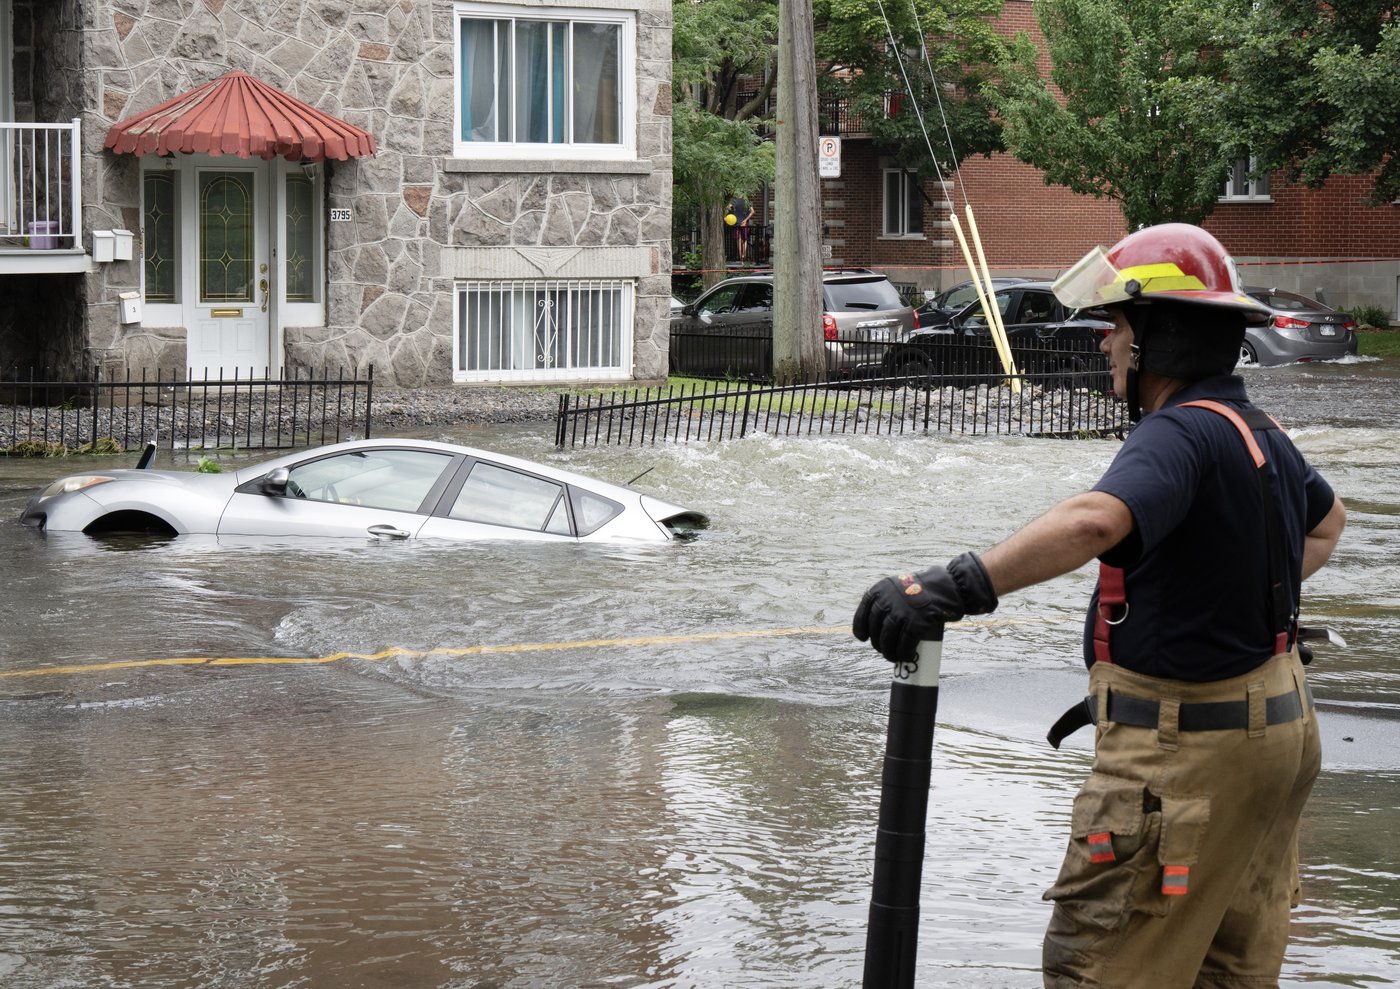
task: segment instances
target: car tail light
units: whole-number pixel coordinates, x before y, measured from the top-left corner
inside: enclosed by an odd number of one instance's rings
[[[1350,332],[1354,330],[1356,324],[1354,320],[1349,318],[1343,321],[1342,328]]]
[[[919,318],[917,310],[913,310],[913,329],[916,330],[920,328]]]
[[[822,322],[824,340],[828,342],[833,342],[838,340],[836,320],[831,314],[824,314]]]
[[[1306,329],[1309,325],[1308,321],[1295,318],[1283,315],[1275,315],[1272,320],[1272,324],[1275,328],[1284,329]]]

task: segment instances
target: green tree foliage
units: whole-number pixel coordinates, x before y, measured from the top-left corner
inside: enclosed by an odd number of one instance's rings
[[[1191,5],[1215,11],[1216,39],[1222,50],[1229,85],[1199,89],[1193,94],[1223,142],[1236,141],[1256,157],[1259,170],[1283,169],[1288,180],[1318,186],[1333,174],[1376,174],[1371,197],[1374,205],[1400,198],[1400,5],[1393,0],[1348,0],[1329,4],[1306,0],[1190,0]]]
[[[673,5],[673,181],[677,216],[700,215],[703,267],[712,273],[723,269],[726,228],[722,220],[728,196],[736,192],[751,199],[763,184],[772,180],[774,168],[773,146],[760,134],[761,112],[771,92],[776,70],[777,8],[776,0],[682,0]],[[740,86],[755,83],[754,94],[740,102]]]
[[[992,29],[1003,0],[841,0],[814,0],[818,64],[823,68],[820,109],[825,117],[843,102],[862,122],[878,148],[895,162],[926,180],[940,172],[949,177],[957,163],[973,155],[1002,150],[1001,131],[982,88],[1008,53],[1006,41]],[[827,119],[825,132],[834,133],[834,120]]]
[[[1022,46],[1018,65],[996,89],[993,99],[1003,118],[1006,146],[1018,158],[1044,171],[1047,184],[1061,184],[1076,192],[1116,200],[1130,228],[1170,221],[1198,223],[1214,208],[1227,167],[1243,152],[1238,136],[1223,135],[1202,121],[1199,100],[1218,99],[1226,73],[1225,55],[1216,34],[1222,23],[1205,8],[1220,7],[1218,0],[1190,0],[1176,3],[1133,0],[1037,0],[1035,7],[1052,66],[1048,82],[1038,73],[1032,49]]]

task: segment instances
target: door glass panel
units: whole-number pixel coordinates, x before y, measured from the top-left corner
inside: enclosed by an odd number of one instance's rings
[[[352,452],[316,460],[294,467],[290,472],[287,490],[289,497],[409,512],[416,511],[442,473],[453,462],[450,455],[422,451],[400,450],[369,450]]]
[[[144,174],[143,225],[145,300],[149,303],[175,303],[179,301],[178,201],[179,175],[175,171],[148,171]]]
[[[199,180],[200,298],[203,303],[252,303],[254,280],[253,236],[254,200],[253,174],[246,172],[201,172]]]
[[[286,186],[286,218],[285,273],[286,297],[289,302],[316,302],[316,234],[317,228],[314,196],[315,182],[303,174],[287,175]]]
[[[477,462],[473,467],[450,513],[454,519],[541,531],[552,517],[562,497],[563,489],[556,483],[483,462]]]

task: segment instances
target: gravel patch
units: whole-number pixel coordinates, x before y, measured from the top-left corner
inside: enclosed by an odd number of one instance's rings
[[[512,423],[553,421],[558,411],[559,392],[535,388],[435,387],[415,388],[375,387],[372,425],[375,433],[386,436],[395,430],[476,423]]]

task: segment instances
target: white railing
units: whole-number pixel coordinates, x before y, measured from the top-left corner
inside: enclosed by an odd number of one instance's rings
[[[57,124],[0,122],[0,249],[15,250],[82,249],[80,123],[77,117],[69,123]]]

